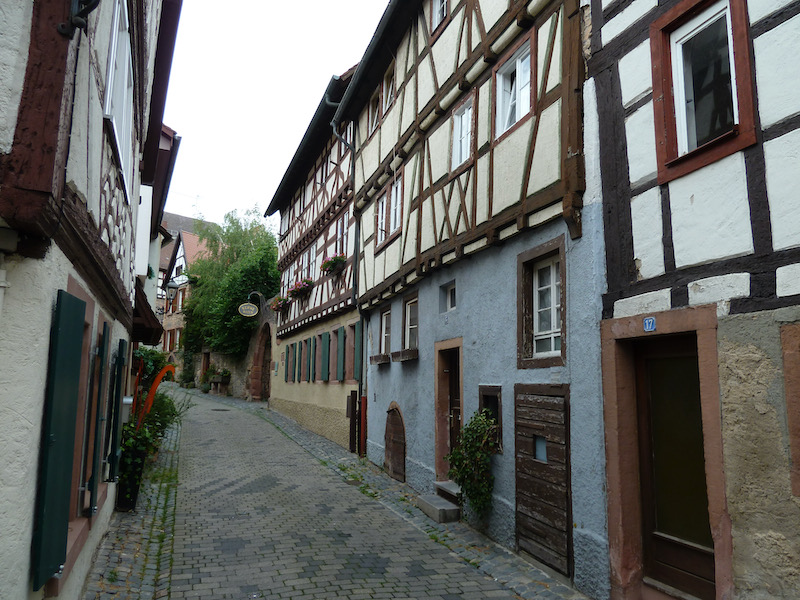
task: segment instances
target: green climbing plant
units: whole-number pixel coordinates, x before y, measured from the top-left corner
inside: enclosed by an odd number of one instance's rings
[[[462,429],[456,446],[445,458],[450,464],[449,477],[461,487],[461,496],[467,499],[470,506],[479,518],[485,517],[491,509],[494,478],[491,472],[491,456],[497,449],[496,430],[497,424],[487,409],[474,414],[467,424]]]

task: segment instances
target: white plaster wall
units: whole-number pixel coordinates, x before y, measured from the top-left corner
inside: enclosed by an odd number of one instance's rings
[[[492,90],[491,79],[479,87],[478,96],[477,109],[473,107],[476,111],[477,119],[477,147],[479,148],[484,144],[488,142],[491,134],[492,106]]]
[[[3,25],[0,41],[0,153],[9,153],[12,147],[28,56],[28,50],[30,43],[30,29],[33,5],[33,0],[19,0],[15,2],[0,2],[0,21]]]
[[[436,91],[433,75],[431,60],[430,55],[420,62],[416,78],[418,87],[418,92],[417,96],[420,110],[426,106],[433,96]]]
[[[779,297],[796,295],[800,295],[800,263],[796,263],[781,267],[776,270],[776,295]]]
[[[27,598],[29,590],[30,552],[36,494],[39,453],[52,312],[56,297],[55,290],[66,286],[70,263],[54,245],[44,260],[24,259],[12,255],[6,261],[8,283],[0,323],[0,409],[0,445],[3,449],[3,459],[0,463],[0,529],[3,533],[3,542],[0,546],[0,598]]]
[[[458,38],[459,30],[458,23],[454,20],[443,30],[432,46],[433,61],[440,86],[454,72],[457,65],[458,53]]]
[[[548,92],[557,86],[561,80],[561,64],[562,28],[563,16],[559,14],[559,18],[556,25],[555,40],[552,57],[549,69],[546,91]],[[547,48],[551,31],[556,18],[555,13],[538,32],[537,67],[537,82],[543,81]],[[539,91],[537,88],[536,92],[538,95]]]
[[[152,199],[153,187],[143,185],[140,189],[140,198],[135,225],[135,274],[138,276],[146,276],[151,261],[150,238],[150,224],[152,213]],[[154,264],[158,265],[158,261]]]
[[[451,136],[451,120],[447,119],[428,137],[430,168],[430,177],[431,181],[435,181],[449,172]]]
[[[489,217],[488,185],[489,179],[489,157],[486,155],[477,161],[476,207],[475,220],[476,225],[486,222]]]
[[[625,122],[629,168],[629,175],[632,186],[643,183],[656,177],[657,167],[654,116],[652,102],[649,102],[624,120]]]
[[[510,134],[496,147],[494,155],[494,183],[492,211],[495,216],[504,209],[520,201],[520,184],[523,180],[524,166],[524,158],[533,120],[529,120]]]
[[[603,45],[607,44],[631,25],[643,17],[658,4],[657,0],[636,0],[602,27],[601,34]],[[603,5],[605,9],[606,1],[604,0]]]
[[[416,255],[417,218],[417,211],[409,212],[409,216],[406,222],[406,232],[404,235],[406,242],[405,246],[404,246],[402,259],[404,263],[414,260]]]
[[[619,300],[614,303],[614,318],[628,317],[641,314],[668,311],[671,307],[671,289],[663,289]]]
[[[561,101],[560,99],[542,113],[534,152],[531,173],[527,191],[529,195],[560,179],[561,155]],[[520,154],[517,158],[517,162],[524,163],[524,154]]]
[[[755,60],[756,76],[761,124],[765,128],[785,118],[800,113],[800,62],[797,58],[800,54],[800,14],[783,24],[755,39],[753,43]]]
[[[584,148],[586,183],[583,199],[584,206],[602,202],[602,194],[600,170],[599,121],[597,110],[597,103],[595,82],[592,77],[584,85]]]
[[[747,4],[748,12],[751,24],[755,23],[764,17],[778,10],[791,3],[792,0],[748,0]]]
[[[489,31],[505,12],[508,8],[508,0],[482,0],[480,3],[480,8],[481,14],[484,20],[485,30]]]
[[[661,202],[659,189],[655,187],[633,198],[631,202],[631,214],[633,235],[634,257],[636,262],[639,279],[646,279],[662,275],[665,271],[664,262]]]
[[[800,188],[800,130],[796,130],[764,144],[767,189],[769,198],[770,214],[774,250],[780,250],[800,246],[800,210],[798,210],[798,196]]]
[[[692,282],[688,285],[689,305],[699,305],[727,301],[733,298],[749,297],[750,293],[750,273],[735,273],[725,275],[706,278]]]
[[[652,90],[652,81],[650,44],[649,38],[619,60],[619,72],[623,106],[627,107],[644,96]],[[650,109],[652,113],[652,104]]]
[[[669,183],[673,239],[677,268],[753,253],[753,246],[743,153],[737,153]]]

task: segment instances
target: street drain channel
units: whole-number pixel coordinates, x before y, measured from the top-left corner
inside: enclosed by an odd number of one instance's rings
[[[222,412],[226,412],[230,411],[230,409],[226,409],[217,408],[213,409],[210,410],[214,411]]]

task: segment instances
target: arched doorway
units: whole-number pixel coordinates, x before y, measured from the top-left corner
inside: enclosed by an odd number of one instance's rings
[[[396,403],[392,402],[387,414],[387,418],[385,436],[385,467],[388,474],[393,478],[401,482],[405,482],[405,466],[406,450],[405,429],[402,416],[399,407]]]
[[[256,349],[253,358],[253,362],[250,372],[249,387],[248,385],[250,395],[253,401],[268,401],[270,396],[270,381],[272,365],[272,343],[270,327],[268,323],[265,323],[259,335]]]

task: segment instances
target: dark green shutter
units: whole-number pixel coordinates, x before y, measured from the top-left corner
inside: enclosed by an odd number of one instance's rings
[[[321,354],[321,378],[324,382],[329,380],[329,372],[330,360],[329,356],[330,350],[330,332],[326,332],[322,334],[321,341],[322,345]]]
[[[312,338],[308,338],[306,342],[306,381],[310,382],[312,380],[311,373],[311,356]]]
[[[285,355],[285,375],[284,379],[287,383],[289,379],[289,370],[290,356],[290,352],[291,346],[286,346]]]
[[[312,365],[311,370],[311,382],[316,381],[317,365],[316,354],[317,338],[315,335],[312,339],[311,364]]]
[[[110,423],[111,427],[110,448],[108,459],[110,467],[109,474],[110,481],[116,481],[119,473],[120,444],[122,423],[121,422],[121,409],[125,367],[127,363],[127,341],[120,338],[110,394],[110,400],[112,408]]]
[[[297,344],[293,344],[290,346],[292,351],[291,376],[291,382],[295,382],[296,367],[297,351]]]
[[[86,303],[63,290],[59,290],[51,334],[40,456],[40,467],[34,529],[32,540],[32,570],[34,591],[38,590],[54,575],[58,573],[66,558],[71,484],[77,409],[79,390],[84,321]]]
[[[354,352],[354,379],[360,382],[361,378],[362,358],[362,322],[359,320],[356,324],[355,329]]]
[[[93,448],[91,449],[92,453],[92,473],[89,481],[90,501],[90,515],[97,513],[97,500],[98,486],[101,474],[102,410],[102,398],[105,396],[103,387],[107,357],[107,353],[109,333],[108,323],[104,323],[100,346],[98,350],[98,357],[99,365],[97,399],[95,410],[95,431]]]
[[[345,341],[345,327],[340,327],[337,334],[337,381],[344,381],[345,367],[345,350],[346,346]]]
[[[297,356],[296,367],[297,365],[296,374],[296,380],[299,384],[302,379],[302,356],[303,342],[299,341],[296,345],[297,349]]]

